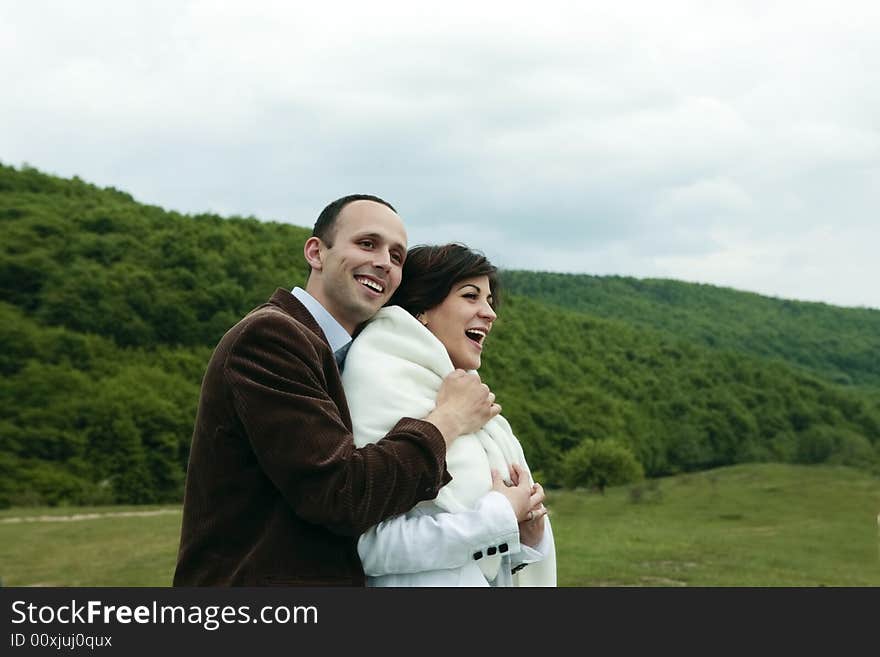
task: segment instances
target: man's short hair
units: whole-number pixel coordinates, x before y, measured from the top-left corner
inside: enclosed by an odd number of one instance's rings
[[[333,247],[333,240],[335,236],[336,221],[343,208],[348,204],[355,201],[364,200],[376,202],[384,205],[396,213],[396,209],[388,202],[376,196],[367,194],[355,194],[346,196],[333,201],[324,208],[320,214],[313,228],[312,236],[317,237],[325,244],[329,247]]]

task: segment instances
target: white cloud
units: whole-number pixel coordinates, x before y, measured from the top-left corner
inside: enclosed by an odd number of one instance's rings
[[[864,231],[837,227],[827,224],[814,227],[799,234],[775,235],[769,239],[763,236],[759,239],[727,230],[717,236],[716,244],[724,245],[714,252],[695,256],[657,258],[656,265],[665,277],[669,277],[669,272],[676,271],[676,278],[693,281],[712,281],[722,284],[726,281],[738,281],[737,287],[774,296],[813,301],[826,301],[833,297],[838,304],[854,306],[864,305],[864,289],[850,287],[846,282],[859,279],[871,274],[865,271],[864,264],[874,257],[875,244],[865,238],[871,237]]]
[[[880,90],[872,64],[880,59],[880,5],[873,2],[665,2],[425,3],[143,2],[121,1],[6,3],[0,7],[0,84],[6,93],[0,107],[0,158],[129,190],[140,200],[184,211],[234,213],[309,225],[328,200],[356,190],[385,195],[402,210],[415,241],[464,240],[509,267],[683,278],[798,298],[880,307],[880,266],[868,248],[880,235],[874,219],[880,195]]]

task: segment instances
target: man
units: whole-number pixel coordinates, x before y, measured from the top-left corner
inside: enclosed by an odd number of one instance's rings
[[[435,496],[448,477],[445,465],[446,446],[461,434],[473,432],[501,410],[476,374],[454,372],[442,383],[435,409],[424,419],[403,418],[379,443],[355,449],[339,369],[352,334],[390,298],[400,282],[407,241],[403,224],[391,205],[374,196],[356,195],[336,200],[323,210],[303,251],[312,269],[305,290],[277,290],[268,303],[258,307],[227,332],[214,351],[203,380],[186,481],[181,539],[174,585],[363,585],[364,577],[356,547],[357,536],[372,525]]]

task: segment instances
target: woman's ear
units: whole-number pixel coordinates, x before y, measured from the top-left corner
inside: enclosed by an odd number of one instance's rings
[[[422,325],[426,327],[428,326],[428,321],[427,314],[426,312],[422,312],[418,314],[417,313],[416,318]]]

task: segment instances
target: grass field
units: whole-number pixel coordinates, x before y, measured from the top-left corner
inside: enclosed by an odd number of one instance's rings
[[[605,495],[584,491],[552,491],[548,495],[557,547],[560,586],[880,586],[880,480],[862,472],[841,467],[762,464],[733,467],[608,489]],[[4,586],[169,586],[172,577],[180,525],[180,507],[95,507],[91,508],[11,509],[0,511],[0,575]],[[59,516],[101,514],[77,520],[49,521],[41,516]],[[158,511],[157,515],[124,515],[131,512]]]

